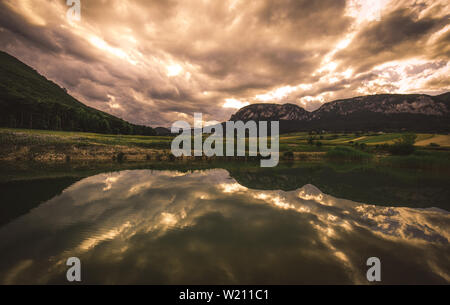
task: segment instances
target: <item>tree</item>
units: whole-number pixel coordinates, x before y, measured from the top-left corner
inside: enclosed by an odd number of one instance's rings
[[[417,135],[413,134],[404,134],[400,139],[396,140],[394,144],[390,145],[389,150],[390,153],[394,155],[407,155],[411,154],[415,151],[415,147],[414,144],[417,137]]]
[[[54,130],[61,130],[61,119],[59,115],[56,115],[55,118],[54,126]]]
[[[105,119],[104,118],[101,122],[101,128],[102,133],[111,133],[111,130],[109,122]]]

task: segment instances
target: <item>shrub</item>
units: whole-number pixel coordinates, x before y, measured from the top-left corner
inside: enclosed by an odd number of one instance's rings
[[[331,150],[326,153],[326,157],[331,160],[345,160],[366,161],[372,159],[373,155],[370,154],[350,147],[340,146],[338,146]]]
[[[408,155],[412,154],[415,150],[415,145],[414,147],[415,140],[417,136],[414,134],[406,134],[402,136],[400,140],[396,140],[394,144],[390,145],[388,151],[393,155]]]
[[[119,152],[116,157],[117,162],[123,162],[125,159],[125,154],[123,152]]]
[[[421,154],[415,154],[417,153],[406,156],[390,156],[382,160],[383,164],[394,167],[409,168],[421,168],[443,170],[448,170],[450,167],[450,163],[448,158],[443,158],[439,156],[425,153]]]
[[[169,153],[168,157],[169,161],[173,162],[174,160],[175,162],[176,158],[172,153]]]
[[[389,148],[390,148],[389,144],[384,143],[382,144],[377,144],[376,146],[376,150],[382,152],[389,152]]]
[[[333,140],[339,138],[339,136],[335,134],[331,135],[327,138],[330,140]]]
[[[440,145],[436,143],[430,143],[429,146],[432,147],[440,147]]]
[[[292,151],[288,151],[284,153],[283,156],[284,160],[292,160],[294,159],[294,155]]]

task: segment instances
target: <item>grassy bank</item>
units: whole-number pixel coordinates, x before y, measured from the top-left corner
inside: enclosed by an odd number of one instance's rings
[[[35,130],[17,129],[0,129],[0,160],[13,161],[56,161],[89,160],[105,161],[118,160],[124,155],[129,161],[142,161],[151,159],[158,160],[169,155],[171,137],[124,135],[110,135],[91,133]]]
[[[446,152],[439,152],[419,150],[414,153],[410,155],[404,156],[387,156],[381,160],[382,164],[388,166],[402,168],[422,168],[426,169],[428,168],[445,170],[446,169],[450,169],[450,153]]]
[[[374,155],[367,152],[355,149],[351,147],[341,146],[337,146],[327,152],[325,156],[328,159],[334,161],[340,161],[344,160],[349,161],[369,161],[373,159]]]
[[[52,131],[21,129],[0,129],[0,160],[13,162],[22,161],[55,162],[87,161],[104,162],[117,161],[122,162],[173,161],[177,159],[170,153],[170,148],[173,137],[120,135],[108,135],[91,133]],[[382,162],[387,165],[396,167],[443,168],[450,168],[450,135],[416,134],[413,139],[414,148],[404,156],[392,156],[394,149],[402,146],[397,145],[401,139],[405,137],[405,133],[346,133],[319,134],[301,133],[280,135],[280,159],[290,161],[319,161],[348,162]],[[221,158],[192,157],[183,159],[199,160],[212,160]],[[226,159],[248,160],[252,158],[235,157]]]

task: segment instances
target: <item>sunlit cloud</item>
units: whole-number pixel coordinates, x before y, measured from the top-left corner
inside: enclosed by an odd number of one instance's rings
[[[247,102],[242,102],[236,99],[231,98],[227,98],[226,100],[225,98],[225,103],[221,106],[224,108],[228,108],[239,109],[248,105],[250,104]]]
[[[34,5],[34,1],[30,0],[24,0],[20,1],[6,1],[5,4],[12,10],[22,15],[26,20],[32,24],[38,26],[42,26],[40,27],[47,25],[45,18],[41,17],[36,11],[36,6]]]
[[[167,67],[167,76],[170,77],[176,76],[180,74],[183,70],[183,68],[179,65],[171,65]]]
[[[289,94],[298,90],[298,87],[286,86],[275,89],[275,90],[272,91],[265,94],[256,95],[255,99],[259,101],[263,101],[265,102],[270,101],[281,100],[287,97]]]
[[[218,2],[198,0],[188,1],[83,1],[80,22],[69,22],[66,18],[67,5],[65,1],[29,0],[18,1],[6,0],[0,3],[0,49],[17,57],[63,87],[81,102],[138,124],[168,127],[183,114],[190,117],[195,112],[203,112],[205,122],[226,121],[237,109],[253,103],[294,103],[308,110],[313,110],[332,100],[364,94],[387,93],[416,93],[439,94],[450,90],[450,85],[446,78],[448,74],[449,34],[448,16],[450,12],[448,0],[400,0],[316,0],[312,6],[309,0],[249,1],[234,0]]]
[[[121,59],[126,60],[130,63],[134,65],[138,64],[137,63],[136,61],[132,60],[128,54],[119,48],[115,48],[108,45],[105,41],[98,37],[92,36],[89,40],[92,45],[98,48],[103,51],[105,51]]]

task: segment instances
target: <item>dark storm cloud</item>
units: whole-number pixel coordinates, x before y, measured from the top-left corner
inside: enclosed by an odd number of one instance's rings
[[[264,1],[257,15],[260,22],[265,25],[278,27],[279,26],[288,26],[292,32],[296,32],[298,37],[313,36],[318,37],[340,35],[344,29],[348,27],[351,19],[344,17],[347,2],[344,0],[322,0],[318,1],[300,0],[270,0]],[[306,33],[301,30],[308,30]]]
[[[427,85],[433,88],[443,88],[450,87],[450,79],[447,74],[447,76],[441,76],[434,78],[430,79],[427,83]]]
[[[433,45],[432,54],[434,58],[447,60],[448,61],[450,57],[450,31],[448,31],[442,35]],[[450,20],[447,19],[447,22],[450,23]]]
[[[348,47],[341,51],[336,55],[336,59],[341,60],[344,67],[353,67],[359,72],[367,71],[374,66],[385,62],[417,56],[426,56],[433,57],[431,50],[434,46],[428,46],[427,42],[431,34],[441,29],[448,24],[450,15],[445,15],[441,17],[435,18],[429,15],[420,18],[417,13],[407,8],[400,8],[388,14],[379,22],[372,22],[360,31],[352,41]],[[443,54],[440,50],[439,54]]]
[[[72,56],[84,61],[89,62],[95,61],[100,54],[90,47],[86,41],[77,39],[71,35],[67,35],[66,31],[58,27],[46,27],[36,26],[31,24],[25,20],[18,14],[14,12],[3,3],[0,3],[0,27],[6,30],[2,34],[1,40],[8,44],[13,45],[18,42],[25,42],[28,48],[30,47],[35,48],[37,52],[51,53],[56,56],[63,54]]]
[[[302,0],[226,1],[130,0],[90,1],[82,0],[81,22],[70,24],[65,16],[67,8],[64,0],[4,0],[0,5],[0,37],[1,49],[17,57],[63,87],[82,102],[136,123],[169,126],[176,120],[190,118],[194,112],[203,112],[205,121],[226,120],[236,109],[223,107],[226,100],[233,99],[232,107],[258,102],[295,103],[312,111],[324,102],[339,98],[365,94],[407,90],[442,91],[449,87],[444,77],[448,70],[449,44],[449,31],[444,28],[448,23],[449,10],[445,1],[381,0],[384,4],[381,20],[361,20],[360,15],[372,5],[361,0]],[[374,69],[377,65],[410,58],[423,60],[409,65]],[[341,48],[336,47],[351,35],[352,39],[348,46]],[[416,87],[407,87],[405,78],[414,78]],[[352,13],[349,7],[357,7],[360,12]]]

